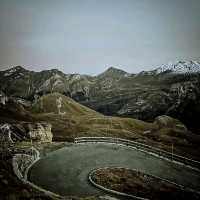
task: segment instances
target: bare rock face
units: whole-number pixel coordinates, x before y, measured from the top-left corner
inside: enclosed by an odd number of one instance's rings
[[[29,141],[46,142],[51,142],[52,140],[51,124],[50,124],[43,122],[38,123],[34,123],[22,122],[24,123],[14,124],[7,124],[9,123],[4,124],[0,124],[0,142],[10,144],[14,143],[18,141]]]
[[[9,124],[1,124],[0,127],[0,142],[3,143],[13,143],[12,134],[11,125]]]
[[[1,91],[0,92],[0,104],[1,104],[5,105],[8,100],[7,96]]]

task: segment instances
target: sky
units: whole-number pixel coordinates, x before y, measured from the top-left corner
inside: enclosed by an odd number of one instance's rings
[[[0,0],[0,70],[13,66],[20,65],[28,69],[39,71],[53,68],[57,68],[66,73],[76,73],[96,75],[104,71],[111,66],[123,69],[128,72],[135,73],[145,70],[149,70],[169,62],[174,62],[178,60],[196,60],[200,59],[200,0]]]

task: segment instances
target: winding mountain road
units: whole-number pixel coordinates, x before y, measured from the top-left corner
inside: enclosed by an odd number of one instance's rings
[[[200,172],[184,166],[174,163],[168,161],[141,151],[129,147],[116,144],[98,143],[87,143],[85,144],[73,144],[53,152],[41,159],[33,165],[29,172],[29,180],[35,184],[55,193],[66,196],[79,196],[100,195],[104,194],[102,190],[97,189],[88,182],[88,175],[91,170],[102,167],[116,166],[117,167],[123,167],[141,170],[148,174],[152,174],[184,186],[200,191]]]

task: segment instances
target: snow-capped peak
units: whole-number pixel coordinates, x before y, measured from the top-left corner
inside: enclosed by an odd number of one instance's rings
[[[200,62],[196,61],[179,61],[175,63],[169,63],[165,65],[163,65],[155,70],[157,74],[165,72],[168,72],[177,74],[194,73],[200,73]]]

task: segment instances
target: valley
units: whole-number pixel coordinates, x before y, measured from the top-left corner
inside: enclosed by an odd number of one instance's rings
[[[43,175],[50,178],[55,172],[51,171],[49,175],[45,175],[37,164],[32,166],[37,168],[33,180],[47,186],[50,190],[65,196],[55,196],[23,184],[12,173],[12,158],[21,153],[27,155],[27,162],[20,158],[16,163],[20,170],[27,167],[19,167],[24,165],[28,162],[32,163],[35,158],[30,153],[31,146],[38,149],[42,160],[48,159],[48,155],[53,155],[69,146],[69,152],[77,146],[73,143],[80,137],[118,138],[125,139],[166,151],[173,155],[178,155],[200,162],[200,140],[198,118],[200,114],[199,106],[200,90],[200,66],[198,62],[191,61],[189,62],[178,62],[171,66],[163,66],[151,71],[131,74],[112,67],[98,76],[93,76],[74,74],[65,74],[55,69],[47,71],[36,72],[30,71],[18,66],[4,71],[0,71],[0,130],[1,156],[0,187],[4,187],[9,180],[19,186],[9,185],[6,191],[20,198],[25,198],[25,196],[42,199],[68,199],[67,195],[72,195],[74,199],[106,199],[106,197],[100,197],[103,193],[87,192],[84,188],[80,193],[61,184],[56,190],[54,182],[45,182]],[[107,147],[101,149],[100,143],[98,149],[104,153],[98,152],[93,156],[101,160],[96,167],[106,167],[106,163],[113,166],[123,163],[111,160],[116,156],[118,145],[111,151],[105,151]],[[86,149],[82,150],[82,157],[77,159],[83,159],[97,148],[93,145],[85,145]],[[141,168],[148,165],[142,162],[151,157],[147,156],[138,160],[138,166],[133,162],[133,167]],[[70,164],[76,160],[70,153],[66,153],[66,159]],[[125,159],[123,167],[128,167],[129,159],[121,154],[120,158]],[[60,153],[57,158],[61,168],[63,167]],[[152,166],[162,161],[162,157],[152,162]],[[194,176],[196,186],[199,180],[198,173]],[[26,191],[19,196],[18,192],[22,187]],[[51,169],[48,163],[43,166],[47,171]],[[169,172],[174,169],[173,164],[169,164]],[[66,187],[71,193],[65,192],[61,187]],[[187,186],[191,185],[186,177],[185,182]],[[137,150],[136,157],[143,151]],[[186,166],[186,173],[190,176],[189,170]],[[160,170],[152,171],[156,175]],[[75,184],[80,184],[77,177]],[[132,152],[127,150],[126,156]],[[44,162],[38,158],[38,163]],[[159,169],[164,170],[164,164]],[[184,183],[179,178],[179,184]],[[172,178],[178,174],[174,172]],[[76,148],[82,148],[81,144]],[[57,171],[56,166],[52,169]],[[69,167],[68,171],[73,170]]]

